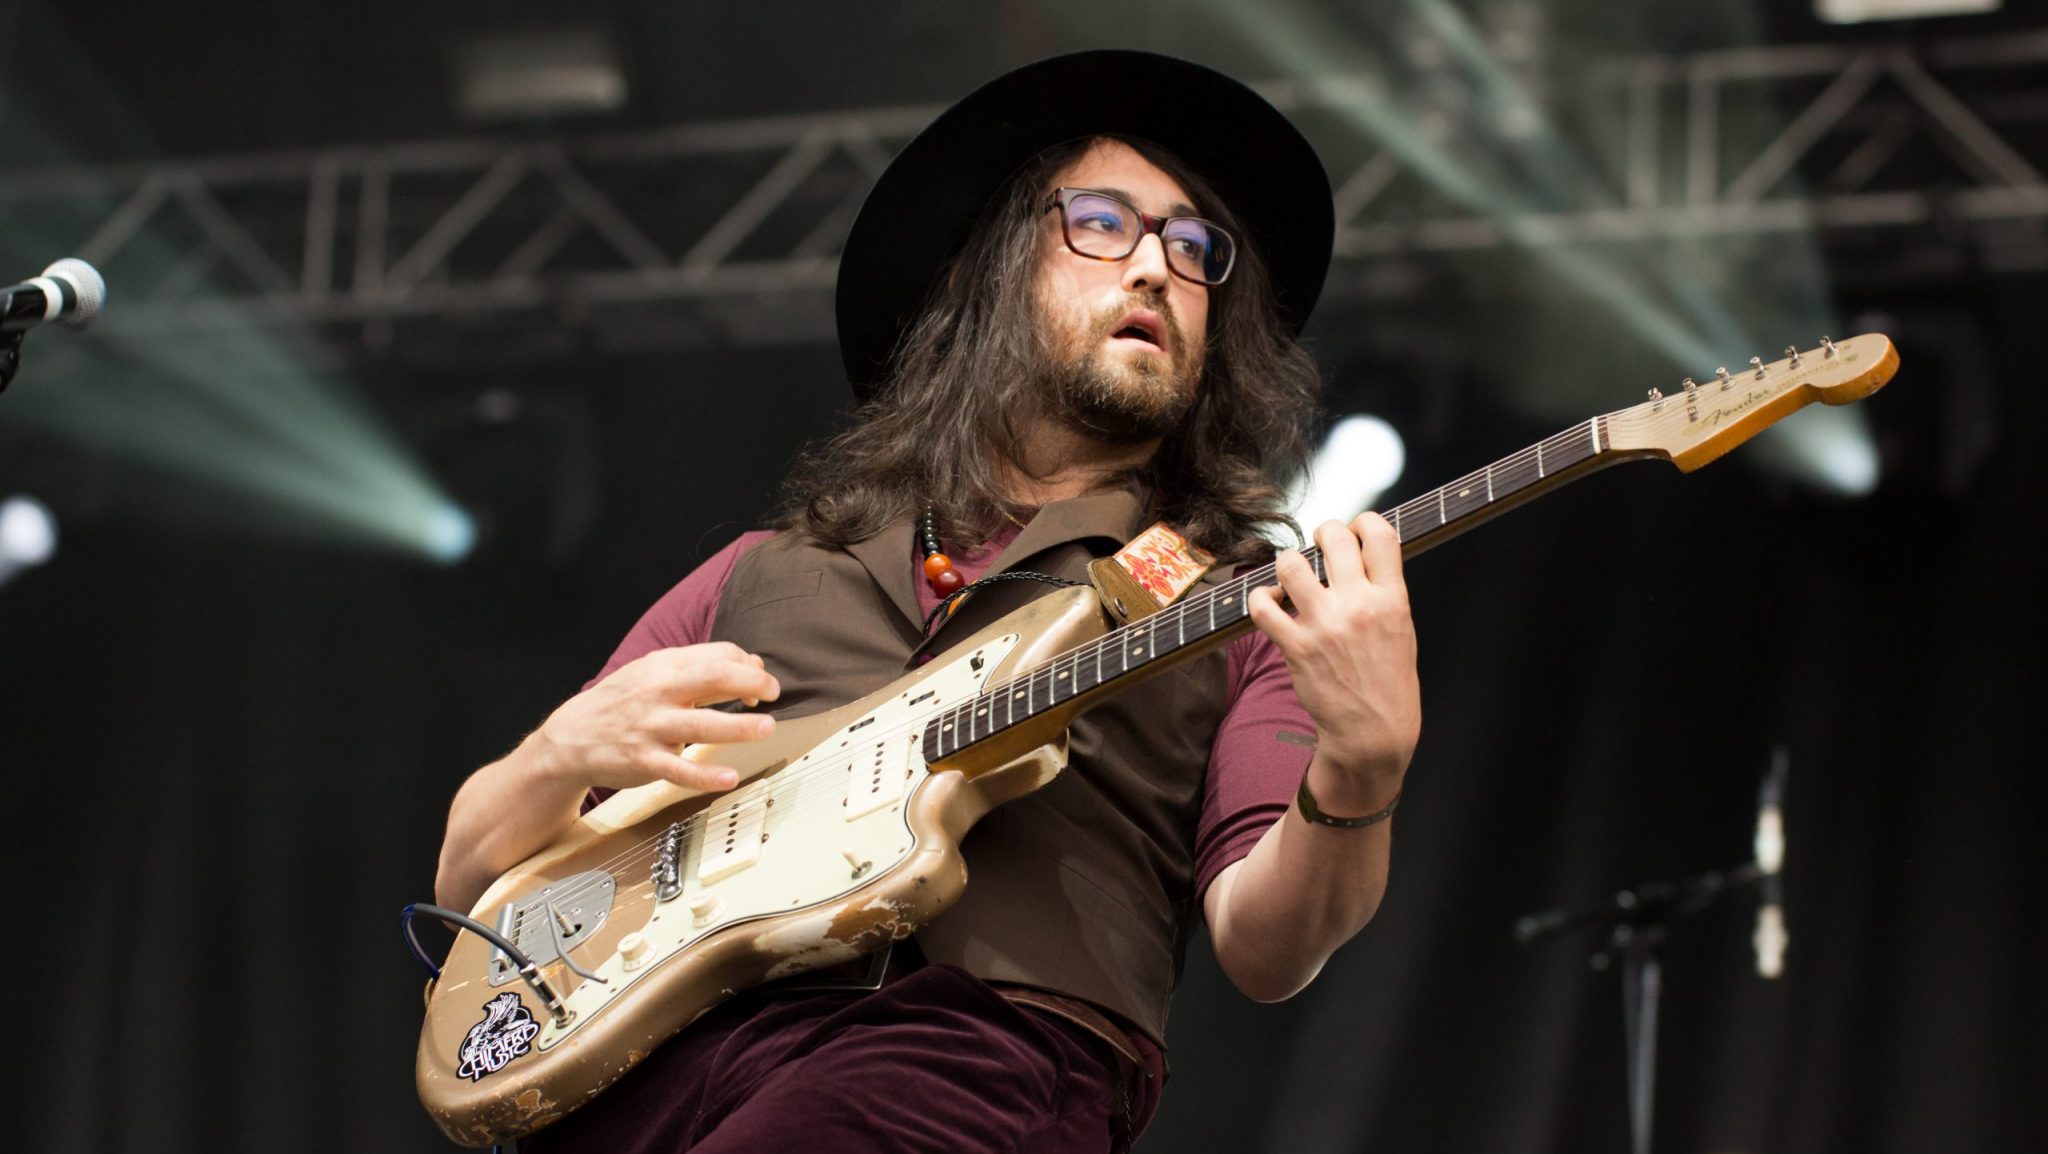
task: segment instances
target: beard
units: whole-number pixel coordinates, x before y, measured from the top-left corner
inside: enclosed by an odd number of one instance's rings
[[[1077,429],[1113,441],[1130,442],[1162,438],[1177,429],[1192,406],[1201,374],[1201,350],[1191,350],[1169,305],[1163,300],[1131,298],[1066,329],[1073,339],[1049,347],[1041,374],[1054,417]],[[1111,349],[1104,344],[1132,308],[1147,308],[1159,314],[1166,328],[1168,356],[1163,358],[1141,352]]]

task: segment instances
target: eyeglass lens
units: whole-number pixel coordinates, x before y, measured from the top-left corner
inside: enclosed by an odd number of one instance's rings
[[[1145,232],[1135,208],[1114,198],[1097,194],[1071,194],[1065,202],[1065,235],[1068,244],[1079,254],[1104,259],[1121,259],[1134,251]],[[1171,269],[1183,277],[1204,284],[1220,284],[1230,271],[1235,251],[1230,235],[1195,218],[1173,218],[1167,221],[1160,237]]]

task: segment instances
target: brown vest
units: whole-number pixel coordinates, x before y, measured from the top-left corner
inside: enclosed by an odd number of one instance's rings
[[[917,937],[928,961],[955,964],[984,979],[1033,985],[1081,998],[1121,1015],[1163,1044],[1170,996],[1198,913],[1193,898],[1193,846],[1209,752],[1226,706],[1227,658],[1220,649],[1117,695],[1083,716],[1070,730],[1070,765],[1051,785],[989,813],[963,842],[970,882],[961,901]],[[712,635],[762,655],[783,688],[776,715],[802,716],[845,704],[913,669],[922,625],[914,585],[913,527],[906,521],[844,551],[784,532],[743,554],[723,587]],[[1047,505],[988,570],[1026,569],[1085,582],[1088,561],[1112,553],[1146,525],[1138,495],[1122,491]],[[939,651],[1051,588],[1040,582],[1014,581],[979,589],[925,647]]]

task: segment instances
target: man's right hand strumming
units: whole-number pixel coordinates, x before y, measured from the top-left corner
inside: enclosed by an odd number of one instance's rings
[[[735,700],[750,705],[777,699],[780,689],[759,658],[723,641],[652,651],[620,667],[558,708],[511,753],[470,775],[452,802],[436,883],[437,902],[452,909],[468,910],[496,877],[559,838],[572,825],[592,787],[623,789],[663,779],[702,792],[730,789],[737,781],[730,767],[692,761],[679,755],[685,745],[762,740],[773,732],[774,720],[764,715],[728,712],[705,707]]]

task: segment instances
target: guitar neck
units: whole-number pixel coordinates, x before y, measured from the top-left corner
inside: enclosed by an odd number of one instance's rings
[[[996,686],[932,718],[924,733],[925,760],[935,763],[1053,709],[1075,713],[1125,687],[1236,638],[1253,628],[1245,603],[1252,589],[1278,583],[1272,563],[1219,583],[1139,621],[1058,656],[1021,677]],[[1382,514],[1397,531],[1406,557],[1415,555],[1565,483],[1603,467],[1653,454],[1616,449],[1607,438],[1608,417],[1599,415],[1466,476],[1403,503]],[[1302,551],[1321,581],[1326,579],[1321,550],[1313,545]]]

